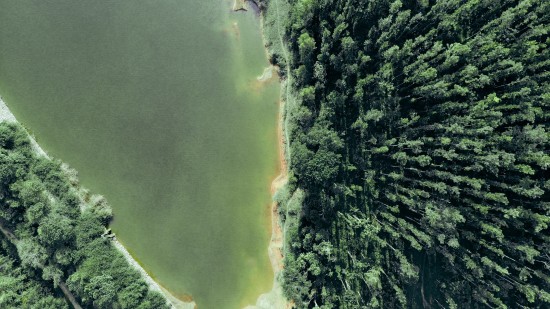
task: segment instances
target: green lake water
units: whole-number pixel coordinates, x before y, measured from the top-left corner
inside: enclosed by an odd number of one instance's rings
[[[103,194],[114,208],[115,218],[112,227],[120,240],[152,276],[176,296],[191,295],[200,308],[241,308],[254,303],[259,294],[270,290],[273,278],[267,252],[270,233],[270,183],[277,173],[277,120],[279,85],[275,82],[263,86],[255,79],[268,64],[262,44],[258,18],[252,13],[233,13],[231,0],[108,0],[81,1],[67,0],[0,0],[0,93],[17,118],[31,131],[49,154],[66,162],[78,171],[82,184],[93,192]]]

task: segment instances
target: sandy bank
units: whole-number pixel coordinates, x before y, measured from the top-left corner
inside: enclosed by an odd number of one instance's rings
[[[156,291],[164,295],[170,304],[172,308],[179,309],[191,309],[195,308],[195,302],[184,302],[176,298],[163,288],[156,282],[152,278],[132,257],[123,245],[115,238],[112,242],[115,248],[121,252],[129,264],[133,266],[141,275],[151,290]],[[0,122],[6,121],[11,122],[17,122],[16,119],[0,96]],[[49,158],[46,152],[39,146],[34,137],[29,134],[30,139],[34,149],[38,155]]]
[[[283,268],[283,252],[284,236],[279,215],[277,202],[273,202],[271,208],[271,215],[272,233],[268,249],[268,254],[274,274],[273,288],[270,291],[259,296],[255,305],[246,307],[245,309],[285,309],[290,307],[283,294],[280,280],[281,272]],[[280,173],[273,181],[271,185],[271,195],[274,196],[276,192],[284,187],[288,181],[286,161],[284,158],[284,143],[282,130],[283,118],[284,102],[280,100],[280,108],[278,125],[279,167]]]
[[[130,254],[124,246],[115,238],[112,242],[115,247],[122,253],[130,265],[131,265],[140,273],[142,277],[146,282],[151,290],[156,291],[164,295],[174,309],[192,309],[196,308],[196,304],[193,302],[185,302],[177,298],[164,288],[155,281],[152,278]]]
[[[273,73],[277,73],[277,69],[275,66],[271,65],[267,67],[266,67],[260,76],[257,77],[256,80],[262,83],[268,82],[274,78],[277,75]]]
[[[272,234],[268,250],[270,260],[274,274],[274,280],[272,290],[259,296],[255,305],[246,307],[245,309],[285,309],[293,307],[286,299],[283,294],[281,283],[282,270],[284,266],[283,261],[283,249],[285,238],[281,224],[281,219],[279,215],[279,205],[273,201],[271,208]],[[288,167],[286,157],[286,148],[287,142],[285,134],[286,130],[285,125],[285,109],[287,104],[286,81],[279,76],[279,68],[272,64],[264,70],[263,74],[256,79],[261,82],[266,82],[277,76],[281,82],[281,99],[279,102],[278,131],[279,167],[280,173],[273,181],[271,185],[271,195],[273,196],[287,184],[288,178]],[[267,58],[270,59],[271,52],[268,47],[267,39],[265,33],[264,15],[260,13],[260,25]]]
[[[15,122],[16,122],[15,116],[13,115],[4,102],[0,96],[0,122],[4,121]]]

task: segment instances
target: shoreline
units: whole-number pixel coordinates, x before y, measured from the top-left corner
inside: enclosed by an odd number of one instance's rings
[[[290,308],[288,302],[284,296],[282,291],[282,287],[279,278],[283,269],[283,250],[284,236],[279,214],[279,204],[273,200],[270,208],[271,216],[271,236],[268,247],[268,254],[274,276],[272,289],[265,293],[259,295],[255,305],[245,307],[244,309],[283,309]],[[279,158],[279,173],[271,183],[270,192],[273,199],[278,190],[282,189],[286,185],[288,178],[288,173],[286,161],[284,157],[283,122],[283,113],[285,104],[283,100],[279,100],[279,109],[277,134]]]
[[[271,235],[267,250],[274,277],[272,289],[259,295],[255,304],[247,306],[243,309],[290,309],[291,303],[287,301],[283,294],[280,278],[283,267],[283,250],[285,237],[279,212],[279,204],[273,200],[270,207],[271,217]],[[286,158],[285,117],[287,104],[285,92],[288,77],[282,78],[279,65],[272,63],[272,57],[274,53],[270,48],[265,30],[265,24],[264,9],[259,5],[260,13],[259,25],[266,58],[271,65],[263,71],[262,77],[266,77],[266,71],[270,71],[268,80],[277,77],[280,83],[279,108],[277,126],[278,160],[278,174],[272,181],[270,185],[271,198],[274,198],[275,194],[287,184],[288,178],[288,166]],[[173,309],[192,309],[197,307],[194,302],[185,302],[174,296],[153,279],[145,270],[131,255],[121,242],[115,237],[112,241],[113,246],[124,256],[128,263],[138,271],[151,290],[161,293]],[[9,121],[18,122],[0,96],[0,121]],[[37,144],[33,136],[29,134],[33,146],[38,154],[48,157],[47,153]],[[243,5],[248,1],[242,0]]]
[[[284,296],[279,278],[284,266],[283,262],[284,254],[283,250],[285,239],[281,219],[279,213],[279,205],[276,201],[272,201],[271,208],[271,238],[268,247],[268,253],[274,275],[273,289],[259,296],[255,305],[245,307],[245,309],[284,309],[291,308],[291,304]],[[272,181],[270,189],[272,198],[274,198],[276,193],[285,187],[288,181],[288,163],[286,159],[285,120],[285,110],[287,105],[285,93],[287,79],[280,76],[280,65],[272,63],[272,57],[273,52],[270,49],[265,31],[265,13],[260,5],[260,30],[266,56],[270,65],[264,72],[263,78],[267,69],[271,70],[273,77],[277,76],[280,83],[279,110],[278,114],[277,133],[279,173]]]
[[[185,302],[177,298],[171,294],[153,279],[145,270],[131,255],[121,242],[115,238],[111,242],[116,249],[120,252],[131,266],[139,272],[141,276],[148,286],[150,290],[156,291],[163,295],[172,308],[177,309],[191,309],[196,308],[196,304],[193,302]],[[19,123],[0,95],[0,122],[6,121],[11,122]],[[47,153],[43,150],[32,135],[27,131],[32,145],[35,151],[38,155],[50,158]],[[82,196],[80,196],[81,200]]]
[[[145,281],[151,290],[156,291],[162,294],[172,308],[177,309],[191,309],[198,308],[194,302],[186,302],[177,298],[173,295],[166,289],[153,279],[145,270],[131,255],[126,248],[115,236],[115,239],[111,240],[112,244],[117,250],[123,254],[129,264],[137,270]]]

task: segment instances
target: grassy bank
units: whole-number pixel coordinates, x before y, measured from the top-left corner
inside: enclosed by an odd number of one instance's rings
[[[289,132],[291,123],[288,118],[295,103],[295,99],[292,90],[292,77],[288,60],[288,51],[285,45],[284,25],[286,22],[285,15],[289,14],[287,1],[271,1],[257,1],[261,12],[261,28],[268,58],[273,66],[277,67],[281,85],[281,98],[279,108],[279,121],[278,126],[280,162],[280,175],[273,181],[271,189],[273,197],[272,216],[272,236],[269,248],[270,258],[275,275],[273,289],[268,293],[262,295],[254,308],[270,309],[275,308],[279,309],[290,308],[294,305],[284,295],[282,283],[282,279],[284,268],[284,259],[287,254],[287,233],[297,228],[299,210],[302,192],[296,189],[289,180],[290,144]]]

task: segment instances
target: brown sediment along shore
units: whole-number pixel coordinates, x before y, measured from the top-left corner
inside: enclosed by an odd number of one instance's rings
[[[271,215],[272,233],[268,249],[269,256],[274,275],[273,287],[270,291],[259,296],[255,306],[249,306],[244,309],[284,309],[291,308],[291,303],[284,297],[280,280],[282,270],[284,266],[283,261],[284,254],[283,249],[285,237],[281,224],[281,219],[279,215],[279,205],[274,200],[271,206]],[[269,69],[271,74],[275,71],[281,82],[281,99],[279,102],[278,127],[277,132],[278,136],[279,168],[279,175],[271,182],[271,192],[272,196],[285,187],[288,181],[288,167],[285,154],[287,150],[285,146],[286,144],[284,130],[284,119],[286,103],[284,99],[283,91],[288,87],[285,80],[281,79],[279,72],[279,68],[272,64]],[[264,32],[264,18],[260,13],[260,8],[255,1],[251,1],[255,10],[260,17],[260,24],[263,40],[266,47],[266,57],[270,60],[270,53]],[[267,68],[261,76],[266,78]]]
[[[273,288],[270,291],[259,296],[255,305],[246,307],[245,309],[282,309],[291,308],[283,294],[281,284],[279,278],[283,269],[283,252],[284,236],[278,209],[279,205],[273,200],[271,207],[271,228],[272,232],[268,250],[269,257],[274,274]],[[284,101],[280,101],[280,108],[278,126],[278,136],[279,162],[279,175],[271,182],[271,195],[274,196],[277,191],[281,189],[286,185],[288,178],[288,171],[284,153],[283,121]]]

